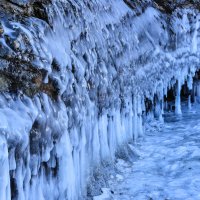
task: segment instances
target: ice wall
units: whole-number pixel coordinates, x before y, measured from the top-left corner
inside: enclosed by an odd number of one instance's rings
[[[162,120],[164,97],[170,87],[176,87],[176,113],[181,114],[181,106],[180,89],[186,80],[189,86],[199,64],[199,18],[198,11],[192,8],[178,8],[170,15],[163,13],[150,3],[142,10],[135,9],[121,0],[79,1],[70,0],[44,1],[26,4],[30,1],[13,1],[4,1],[0,10],[1,17],[0,26],[0,161],[1,168],[0,175],[0,199],[39,200],[67,199],[74,200],[86,197],[87,193],[86,187],[93,175],[93,170],[99,166],[105,161],[113,162],[115,158],[115,152],[121,147],[126,145],[144,134],[143,125],[147,111],[146,101],[147,97],[152,104],[149,109],[156,117]],[[200,97],[199,86],[195,88]]]

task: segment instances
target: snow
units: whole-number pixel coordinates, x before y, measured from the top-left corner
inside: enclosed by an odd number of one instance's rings
[[[110,193],[111,195],[110,190],[111,189],[106,188],[102,188],[102,195],[101,195],[94,197],[93,196],[93,200],[109,200],[111,196]]]

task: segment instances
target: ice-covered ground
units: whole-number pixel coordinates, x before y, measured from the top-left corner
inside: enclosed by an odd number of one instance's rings
[[[137,144],[133,147],[139,157],[132,165],[123,160],[118,160],[116,167],[119,174],[111,176],[109,183],[110,189],[104,189],[104,195],[93,198],[96,200],[105,199],[128,200],[196,200],[200,199],[200,192],[199,194],[200,186],[200,106],[198,104],[189,111],[185,109],[182,116],[177,116],[171,113],[165,115],[165,125],[158,131],[152,131],[152,129],[147,132],[146,137],[137,142]]]

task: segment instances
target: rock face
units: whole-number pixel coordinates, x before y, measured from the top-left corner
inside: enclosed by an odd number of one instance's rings
[[[24,200],[47,199],[64,199],[75,200],[87,197],[87,185],[94,176],[93,171],[105,161],[114,162],[115,152],[130,141],[143,135],[143,124],[148,110],[158,118],[162,117],[164,98],[169,88],[173,86],[176,90],[176,100],[177,114],[180,110],[180,94],[181,86],[186,82],[191,90],[192,79],[199,65],[199,12],[198,1],[146,1],[114,0],[84,0],[80,1],[66,0],[46,0],[40,1],[19,0],[1,0],[0,5],[0,161],[1,165],[0,178],[0,193],[3,200],[14,199]]]

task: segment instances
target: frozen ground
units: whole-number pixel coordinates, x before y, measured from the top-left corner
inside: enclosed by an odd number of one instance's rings
[[[104,199],[127,200],[199,200],[200,198],[200,122],[200,105],[193,107],[191,111],[185,109],[182,116],[175,116],[173,113],[165,114],[165,124],[161,131],[148,131],[146,137],[140,141],[133,147],[135,152],[140,157],[131,165],[123,160],[118,160],[116,165],[119,173],[118,175],[111,176],[111,180],[109,182],[109,189],[103,189],[104,194],[93,199],[97,200]]]

